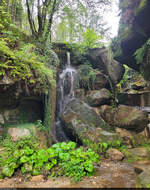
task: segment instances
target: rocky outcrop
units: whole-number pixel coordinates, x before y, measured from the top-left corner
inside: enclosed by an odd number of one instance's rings
[[[100,106],[106,104],[110,104],[111,102],[112,96],[108,89],[102,88],[104,89],[102,89],[98,91],[89,91],[89,92],[85,99],[85,102],[89,105],[93,107]]]
[[[100,112],[101,115],[104,120],[109,124],[115,127],[124,128],[130,130],[136,131],[138,132],[143,131],[145,127],[146,127],[148,123],[148,119],[147,114],[143,111],[136,108],[130,106],[120,105],[116,108],[111,108],[113,107],[105,105],[101,107]]]
[[[65,121],[66,127],[67,128],[71,130],[73,135],[77,137],[83,144],[87,144],[87,142],[92,142],[92,143],[112,141],[118,138],[118,137],[119,136],[114,133],[109,132],[109,127],[100,116],[98,116],[94,110],[86,104],[82,102],[79,100],[73,100],[67,105],[63,114],[63,120]]]
[[[135,58],[134,54],[138,48],[139,49],[147,41],[150,36],[150,27],[149,23],[150,11],[150,1],[148,0],[139,0],[135,1],[129,0],[128,1],[124,0],[120,0],[121,17],[120,21],[120,25],[118,35],[118,37],[114,39],[112,45],[112,49],[115,55],[115,59],[120,62],[127,65],[132,68],[142,73],[143,67],[144,65],[141,67],[142,64],[137,64]]]
[[[103,48],[93,48],[95,49],[90,49],[87,55],[88,58],[93,67],[99,69],[103,73],[108,76],[109,76],[111,81],[115,84],[119,83],[119,82],[122,78],[124,73],[124,69],[123,65],[111,58],[111,56],[109,54],[107,49]]]

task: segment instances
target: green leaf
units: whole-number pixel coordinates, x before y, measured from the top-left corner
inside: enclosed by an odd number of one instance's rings
[[[12,176],[14,172],[14,168],[10,167],[7,165],[3,167],[2,170],[2,174],[7,177],[11,177]]]
[[[22,156],[20,159],[20,163],[25,163],[29,161],[29,158],[26,156]]]

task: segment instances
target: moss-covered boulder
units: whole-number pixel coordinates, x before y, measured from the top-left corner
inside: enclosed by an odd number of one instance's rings
[[[147,126],[148,122],[148,118],[147,113],[143,111],[136,108],[130,106],[120,105],[116,108],[111,108],[113,107],[105,105],[101,107],[100,112],[101,115],[104,120],[111,125],[115,127],[124,128],[130,130],[136,131],[138,132],[143,131],[146,126]]]
[[[77,99],[71,101],[67,104],[63,113],[63,118],[65,122],[69,123],[73,118],[77,118],[78,120],[88,124],[94,127],[98,127],[105,128],[109,127],[107,125],[102,118],[98,115],[97,115],[95,111],[85,103]]]
[[[85,103],[79,100],[73,100],[67,105],[63,114],[63,119],[65,123],[65,127],[72,131],[72,134],[78,138],[82,143],[87,145],[90,141],[92,143],[112,141],[119,138],[118,137],[119,135],[114,134],[116,133],[110,132],[109,131],[109,127],[101,117],[97,115],[95,111]]]
[[[104,89],[102,89],[98,91],[90,91],[86,97],[85,100],[86,104],[87,102],[90,106],[94,107],[99,106],[106,104],[110,104],[111,102],[112,96],[108,89],[102,88]]]

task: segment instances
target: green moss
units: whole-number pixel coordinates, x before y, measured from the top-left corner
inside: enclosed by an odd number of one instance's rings
[[[137,16],[146,6],[148,2],[148,0],[141,0],[139,6],[134,9],[134,15]]]
[[[51,87],[49,87],[48,94],[45,95],[44,100],[45,105],[44,112],[45,112],[44,115],[44,125],[49,132],[51,129],[51,125],[52,115],[52,111],[51,96]]]

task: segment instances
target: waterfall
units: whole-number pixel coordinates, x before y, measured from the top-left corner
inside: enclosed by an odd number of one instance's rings
[[[56,132],[56,136],[59,142],[60,141],[64,141],[68,140],[68,138],[65,133],[63,129],[63,122],[61,119],[61,115],[62,115],[66,105],[73,99],[74,99],[74,81],[76,73],[76,69],[75,68],[71,66],[70,57],[70,52],[67,52],[67,63],[65,67],[62,71],[60,75],[59,74],[59,79],[57,89],[57,98],[56,115],[56,122],[55,126]]]

